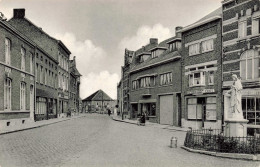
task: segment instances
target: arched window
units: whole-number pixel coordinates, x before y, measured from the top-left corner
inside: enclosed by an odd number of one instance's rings
[[[252,50],[248,50],[243,53],[242,53],[241,57],[240,66],[240,75],[242,79],[243,80],[247,80],[259,78],[259,55],[257,50],[256,50],[250,49]]]

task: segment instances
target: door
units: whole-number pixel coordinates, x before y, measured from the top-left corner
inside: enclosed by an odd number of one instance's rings
[[[32,85],[30,85],[30,118],[33,119],[34,117],[34,86]]]
[[[206,102],[206,98],[204,97],[199,97],[201,98],[197,98],[197,119],[201,119],[202,121],[202,127],[204,127],[204,123],[206,119],[206,104],[205,106]]]
[[[173,117],[174,113],[173,108],[173,95],[166,95],[164,96],[160,96],[160,124],[174,125],[173,124]]]

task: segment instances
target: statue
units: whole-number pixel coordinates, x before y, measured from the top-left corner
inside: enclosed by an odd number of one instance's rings
[[[241,82],[241,80],[236,76],[238,75],[234,74],[232,76],[233,82],[234,80],[232,87],[231,85],[231,89],[226,93],[226,96],[230,96],[230,110],[233,116],[231,117],[234,119],[244,119],[243,116],[242,105],[241,101],[242,97],[241,92],[243,88]]]

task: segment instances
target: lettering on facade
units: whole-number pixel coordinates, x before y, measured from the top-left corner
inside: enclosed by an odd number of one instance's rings
[[[242,89],[242,96],[247,96],[245,95],[249,96],[247,95],[256,96],[260,96],[260,90],[252,89],[247,89],[249,90],[244,89],[243,91]]]
[[[200,90],[197,90],[187,91],[187,94],[199,95],[202,94],[210,93],[214,93],[216,91],[213,89],[204,89]]]

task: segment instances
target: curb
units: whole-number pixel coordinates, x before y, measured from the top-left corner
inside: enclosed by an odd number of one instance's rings
[[[260,156],[258,155],[247,154],[231,153],[223,153],[207,151],[203,150],[199,150],[193,149],[183,146],[180,147],[185,150],[190,152],[203,154],[217,157],[233,159],[245,160],[256,161],[260,161]]]
[[[137,125],[137,123],[134,123],[125,121],[112,118],[114,121],[122,122],[132,124]]]
[[[0,132],[0,135],[3,135],[13,133],[22,131],[29,130],[42,127],[58,123],[74,119],[83,118],[81,117],[85,117],[87,116],[82,116],[80,117],[76,117],[78,118],[73,117],[75,118],[70,118],[65,120],[55,121],[57,122],[47,123],[42,125],[38,125],[31,127],[21,129],[13,130],[5,132]]]

